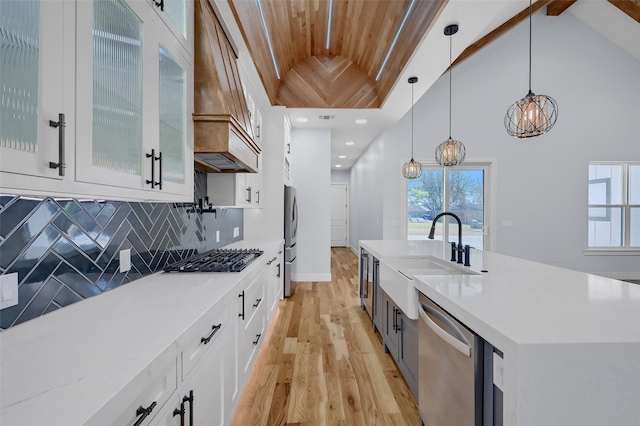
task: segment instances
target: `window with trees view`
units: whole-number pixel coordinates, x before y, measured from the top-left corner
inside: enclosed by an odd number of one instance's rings
[[[636,249],[640,248],[640,163],[629,163],[617,162],[613,163],[595,162],[589,164],[588,203],[588,248],[603,248]]]
[[[460,219],[462,226],[463,244],[467,244],[478,249],[485,249],[485,191],[487,170],[486,166],[475,167],[469,166],[465,167],[445,168],[433,166],[424,168],[420,178],[408,181],[407,206],[408,219],[407,224],[407,239],[412,240],[427,239],[433,220],[439,213],[446,211],[456,214]],[[438,220],[435,230],[435,239],[447,241],[458,241],[458,222],[447,215]]]

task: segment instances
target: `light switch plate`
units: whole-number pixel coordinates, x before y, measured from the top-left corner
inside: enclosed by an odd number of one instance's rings
[[[216,242],[219,242],[220,240],[220,231],[218,230],[216,230]]]
[[[13,273],[0,276],[0,309],[4,309],[18,304],[18,273]]]
[[[234,227],[233,232],[233,237],[238,237],[239,235],[239,227]]]
[[[131,268],[131,250],[129,249],[124,249],[126,250],[121,250],[119,253],[120,267],[120,272],[123,273],[129,271]]]

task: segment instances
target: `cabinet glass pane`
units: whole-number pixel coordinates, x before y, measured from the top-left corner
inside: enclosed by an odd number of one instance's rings
[[[143,25],[140,20],[122,0],[95,0],[94,7],[93,50],[93,165],[110,170],[137,175],[142,175],[142,41]]]
[[[39,39],[40,1],[12,1],[1,0],[0,5],[0,76],[1,96],[0,119],[0,147],[32,153],[37,153],[38,148],[37,135],[39,52]]]
[[[185,116],[186,108],[186,72],[161,45],[159,51],[160,86],[159,91],[159,140],[159,144],[163,162],[163,179],[170,182],[183,183],[185,178],[184,161],[184,155],[186,120]]]
[[[186,0],[164,0],[164,11],[171,19],[175,24],[182,34],[182,35],[186,37]]]

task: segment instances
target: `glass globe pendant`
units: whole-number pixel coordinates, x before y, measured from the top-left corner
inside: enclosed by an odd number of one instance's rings
[[[412,86],[411,116],[411,142],[412,152],[410,161],[404,164],[402,171],[403,177],[407,179],[415,179],[421,176],[422,172],[422,164],[414,160],[413,155],[413,84],[418,81],[418,77],[411,77],[407,80]]]
[[[450,57],[449,78],[450,82],[449,86],[449,138],[440,144],[435,151],[435,158],[437,163],[442,166],[455,166],[460,164],[464,161],[466,154],[466,148],[462,142],[452,139],[451,134],[451,83],[452,44],[452,40],[451,36],[457,33],[459,26],[455,24],[453,24],[446,27],[444,31],[445,35],[450,37]]]

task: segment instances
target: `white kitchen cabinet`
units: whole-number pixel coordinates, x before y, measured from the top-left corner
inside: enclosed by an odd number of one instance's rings
[[[284,116],[284,185],[291,185],[290,169],[291,159],[291,126],[290,121],[286,113]]]
[[[86,424],[87,426],[112,424],[117,425],[149,425],[175,392],[177,388],[177,358],[170,354],[166,356],[161,356],[157,359],[135,378],[113,398],[102,407]]]
[[[73,83],[72,66],[63,59],[68,52],[72,37],[64,23],[73,13],[73,6],[66,2],[33,1],[29,2],[4,1],[0,4],[2,53],[0,57],[0,70],[3,99],[0,109],[0,167],[4,187],[5,176],[13,176],[18,182],[32,176],[61,181],[58,168],[50,168],[48,163],[59,163],[59,128],[50,126],[50,121],[59,122],[59,114],[64,114],[74,101],[65,87]],[[62,128],[68,134],[70,129]]]
[[[192,38],[188,33],[178,38],[168,25],[172,20],[158,14],[152,0],[109,0],[105,1],[25,2],[3,2],[2,9],[33,8],[42,16],[39,34],[40,45],[28,47],[21,57],[27,61],[33,73],[24,73],[24,81],[17,81],[14,74],[9,84],[19,87],[14,93],[34,92],[34,96],[17,100],[18,109],[2,109],[2,191],[28,194],[164,201],[191,201],[193,190],[193,156],[191,115],[193,77]],[[2,55],[3,74],[10,75],[15,62]],[[64,177],[59,176],[60,167],[52,169],[49,164],[64,163]],[[50,122],[59,122],[59,114],[64,114],[64,126],[52,127]],[[186,1],[184,19],[189,19],[192,3]],[[58,151],[64,151],[64,160],[59,160]],[[39,90],[33,89],[34,74]],[[59,149],[59,137],[63,148]]]
[[[209,201],[213,206],[228,206],[246,208],[261,208],[263,203],[262,186],[262,155],[258,155],[258,159],[259,169],[258,173],[209,173],[207,176],[207,185]]]

